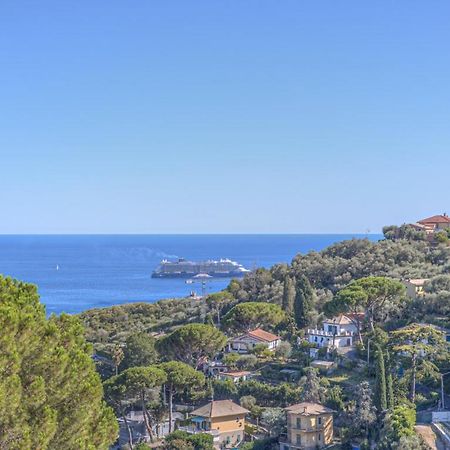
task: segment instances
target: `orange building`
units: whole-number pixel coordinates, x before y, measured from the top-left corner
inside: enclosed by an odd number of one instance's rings
[[[280,439],[280,450],[311,450],[327,446],[333,442],[333,415],[334,411],[318,403],[305,402],[293,405],[285,409],[287,414],[287,435]]]
[[[246,409],[229,400],[222,400],[218,401],[213,401],[191,412],[192,420],[194,427],[194,432],[204,432],[212,434],[214,438],[214,446],[219,449],[230,449],[238,447],[244,441],[245,416],[250,412]]]

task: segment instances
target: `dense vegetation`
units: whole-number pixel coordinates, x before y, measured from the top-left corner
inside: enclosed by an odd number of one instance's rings
[[[415,278],[431,278],[427,291],[427,302],[410,306],[417,319],[427,319],[440,324],[450,326],[450,247],[445,245],[433,246],[422,240],[390,239],[374,242],[364,239],[354,239],[335,244],[320,252],[311,252],[305,255],[297,255],[290,264],[278,264],[269,269],[258,269],[241,280],[232,280],[226,292],[211,295],[206,300],[182,299],[160,301],[152,304],[136,303],[86,311],[80,316],[85,325],[87,339],[95,344],[97,349],[105,349],[112,343],[123,343],[130,335],[140,331],[151,332],[161,332],[189,322],[215,322],[219,324],[222,316],[237,302],[268,302],[280,305],[285,312],[294,312],[297,325],[314,324],[323,316],[323,307],[338,291],[346,286],[353,280],[369,276],[391,277],[396,279]]]
[[[205,314],[206,303],[196,299],[170,299],[159,301],[155,303],[133,303],[98,309],[94,309],[83,312],[80,317],[86,327],[86,338],[95,345],[98,350],[106,349],[113,343],[124,343],[129,336],[140,332],[151,333],[159,333],[172,327],[190,322],[200,321]]]
[[[116,440],[117,424],[113,411],[103,403],[103,389],[91,357],[92,349],[85,341],[82,327],[77,318],[66,315],[46,319],[44,306],[39,302],[36,286],[0,277],[0,372],[0,449],[105,449]]]
[[[324,314],[323,306],[339,291],[355,280],[372,276],[396,279],[421,278],[428,278],[426,302],[418,302],[410,307],[409,314],[401,316],[405,322],[413,318],[421,320],[427,318],[437,324],[450,326],[449,312],[450,308],[450,246],[444,244],[431,246],[426,241],[401,239],[372,242],[366,239],[355,239],[335,244],[320,252],[311,252],[305,255],[297,255],[290,265],[280,264],[268,269],[259,269],[241,280],[233,280],[228,289],[238,301],[259,301],[275,303],[281,305],[286,309],[303,308],[302,315],[308,315],[307,319],[300,322],[296,314],[297,324],[303,326],[316,323]],[[314,292],[309,292],[308,286],[304,286],[305,282],[313,286]]]
[[[167,416],[171,419],[174,401],[192,406],[204,403],[213,394],[215,399],[232,399],[250,410],[253,424],[261,423],[269,432],[265,439],[246,444],[246,448],[270,449],[286,425],[283,407],[298,401],[320,402],[336,410],[335,422],[341,442],[346,443],[353,441],[382,450],[427,448],[413,430],[416,408],[425,408],[438,402],[438,375],[450,362],[448,349],[439,330],[432,325],[450,326],[450,247],[445,243],[429,242],[412,230],[387,227],[385,240],[376,243],[365,239],[340,242],[322,251],[296,256],[290,264],[278,264],[269,269],[258,269],[239,280],[233,280],[226,290],[201,299],[164,300],[153,304],[139,303],[87,311],[80,316],[86,327],[86,337],[102,357],[98,367],[105,381],[106,399],[128,429],[130,446],[134,445],[126,420],[126,413],[133,408],[142,409],[148,434],[153,441],[159,439],[154,431]],[[305,329],[316,326],[324,317],[349,313],[359,330],[355,356],[349,358],[334,351],[328,354],[321,349],[319,354],[336,363],[338,370],[331,376],[310,367],[310,343],[304,340]],[[262,327],[282,336],[284,343],[273,353],[262,346],[256,346],[249,355],[222,354],[227,336],[235,336],[254,327]],[[206,378],[198,369],[215,356],[231,369],[252,370],[256,379],[237,383]],[[210,437],[200,435],[195,439],[175,431],[166,441],[164,448],[211,449]],[[427,278],[424,296],[415,300],[408,298],[401,279]],[[108,371],[101,365],[109,360]],[[70,320],[64,317],[49,322]]]

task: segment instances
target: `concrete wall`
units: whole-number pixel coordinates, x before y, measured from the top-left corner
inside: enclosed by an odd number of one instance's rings
[[[450,424],[450,411],[436,411],[432,413],[432,422],[449,422]]]

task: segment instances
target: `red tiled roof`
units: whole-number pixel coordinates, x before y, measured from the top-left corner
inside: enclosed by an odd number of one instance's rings
[[[271,333],[270,333],[259,328],[248,332],[247,335],[258,340],[264,341],[267,342],[272,342],[281,339],[280,337]]]
[[[450,218],[445,214],[443,215],[437,215],[418,221],[418,223],[423,225],[430,224],[434,224],[445,223],[450,224]]]

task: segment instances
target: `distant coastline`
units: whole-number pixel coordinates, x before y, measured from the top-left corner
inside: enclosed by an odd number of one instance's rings
[[[0,235],[0,273],[38,284],[42,302],[46,305],[48,313],[78,313],[90,309],[127,303],[144,302],[154,303],[158,300],[187,297],[193,289],[200,295],[202,289],[199,284],[187,285],[184,280],[162,279],[151,279],[151,272],[163,258],[185,257],[196,260],[231,258],[251,269],[258,267],[269,267],[277,263],[289,263],[297,253],[305,253],[312,250],[319,251],[336,242],[353,238],[368,238],[375,241],[383,237],[378,234],[328,234],[254,235],[209,235]],[[207,294],[224,288],[230,280],[224,279],[212,279],[207,285]]]

